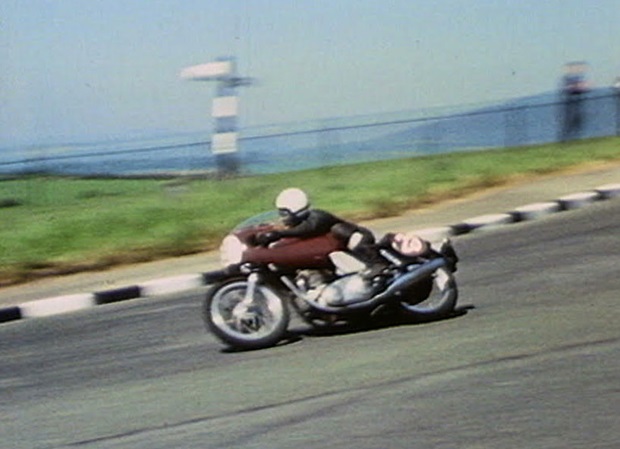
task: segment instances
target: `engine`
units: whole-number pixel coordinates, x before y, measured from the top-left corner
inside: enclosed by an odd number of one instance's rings
[[[337,277],[328,272],[316,270],[303,270],[297,276],[295,280],[296,286],[305,294],[306,298],[317,302],[318,304],[330,306],[341,306],[369,299],[372,295],[373,289],[368,281],[359,274],[348,274],[341,277]]]

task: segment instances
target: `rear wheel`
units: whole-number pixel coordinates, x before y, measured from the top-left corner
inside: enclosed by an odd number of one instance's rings
[[[443,267],[438,269],[428,278],[418,283],[406,291],[401,294],[403,298],[400,303],[401,309],[405,315],[411,316],[428,320],[441,318],[450,314],[454,311],[458,297],[458,290],[453,274],[449,269]]]
[[[275,345],[282,339],[288,327],[290,317],[288,309],[282,298],[272,289],[264,285],[256,285],[253,289],[252,301],[247,303],[246,294],[250,285],[247,279],[238,279],[225,282],[208,291],[203,307],[203,316],[205,323],[210,331],[223,342],[233,347],[241,349],[257,349]]]

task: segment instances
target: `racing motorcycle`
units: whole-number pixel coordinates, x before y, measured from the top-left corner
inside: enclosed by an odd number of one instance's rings
[[[220,247],[221,258],[225,268],[205,273],[205,280],[210,286],[203,304],[203,318],[208,329],[225,344],[236,349],[256,349],[274,346],[284,338],[290,322],[292,309],[307,323],[314,327],[323,328],[371,319],[387,310],[410,317],[429,320],[442,318],[452,313],[456,305],[458,292],[454,275],[458,259],[450,240],[445,240],[436,247],[412,234],[388,234],[379,241],[376,248],[385,261],[385,267],[379,275],[368,277],[368,268],[350,249],[356,242],[344,241],[331,233],[310,238],[283,238],[267,246],[260,246],[258,235],[281,228],[276,211],[254,217],[237,226],[223,241]]]

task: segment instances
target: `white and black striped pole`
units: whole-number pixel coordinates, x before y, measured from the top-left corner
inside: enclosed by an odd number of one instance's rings
[[[238,118],[239,101],[237,91],[237,87],[251,85],[251,79],[238,77],[236,73],[236,65],[233,57],[224,57],[213,62],[185,68],[181,73],[181,78],[199,81],[217,81],[216,94],[213,100],[211,115],[214,121],[214,130],[211,141],[211,150],[216,159],[219,174],[229,174],[238,172],[239,164],[237,156],[238,144]]]

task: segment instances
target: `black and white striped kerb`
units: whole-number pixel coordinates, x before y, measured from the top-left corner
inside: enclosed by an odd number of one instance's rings
[[[589,205],[595,202],[620,196],[620,184],[609,184],[597,188],[593,190],[566,195],[552,201],[528,204],[507,212],[474,217],[455,224],[442,227],[426,229],[419,231],[419,235],[432,241],[437,241],[442,239],[464,235],[476,231],[488,230],[514,223],[535,220],[559,212],[581,208]]]
[[[210,281],[204,272],[198,274],[184,275],[148,281],[139,285],[134,285],[90,293],[67,295],[32,301],[15,306],[0,308],[0,323],[29,318],[42,317],[81,310],[103,305],[140,298],[154,297],[166,294],[171,294],[189,290],[207,285]]]
[[[185,291],[211,284],[222,278],[219,272],[191,274],[152,280],[141,284],[91,293],[62,296],[27,302],[16,306],[0,308],[0,323],[4,323],[29,318],[42,317],[75,311],[102,305],[139,298],[153,297]],[[581,208],[599,201],[620,197],[620,184],[608,184],[593,190],[564,196],[552,201],[524,205],[509,212],[477,216],[452,225],[416,230],[419,236],[432,242],[438,242],[445,238],[455,237],[474,232],[489,230],[519,222],[534,220],[559,212]]]

